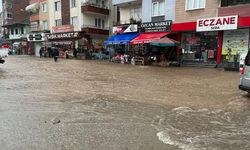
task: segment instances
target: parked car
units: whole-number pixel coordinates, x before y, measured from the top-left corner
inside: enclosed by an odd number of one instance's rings
[[[5,61],[4,58],[8,57],[9,50],[7,49],[9,48],[0,48],[0,62],[2,65]]]
[[[244,90],[242,91],[246,91],[250,93],[250,51],[248,51],[248,53],[246,57],[245,58],[245,65],[243,66],[241,75],[239,89]]]

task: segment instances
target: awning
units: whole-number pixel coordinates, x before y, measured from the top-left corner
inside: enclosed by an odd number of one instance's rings
[[[157,40],[155,40],[150,43],[150,45],[157,46],[179,46],[180,44],[181,43],[177,41],[167,37],[162,38]]]
[[[26,6],[25,10],[28,11],[33,11],[39,8],[39,3],[34,3],[32,4],[31,4],[27,6]]]
[[[154,32],[152,33],[143,33],[141,34],[130,42],[130,44],[144,44],[149,43],[155,40],[157,40],[167,35],[169,32]]]
[[[123,34],[115,35],[109,38],[108,40],[104,41],[104,45],[109,45],[124,44],[130,44],[128,43],[139,35],[138,33],[134,33],[132,34]]]

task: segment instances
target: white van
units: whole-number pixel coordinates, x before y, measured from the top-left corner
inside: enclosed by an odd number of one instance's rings
[[[242,91],[246,91],[250,93],[250,52],[249,50],[245,58],[245,64],[242,69],[242,73],[241,75],[239,89],[244,90]]]

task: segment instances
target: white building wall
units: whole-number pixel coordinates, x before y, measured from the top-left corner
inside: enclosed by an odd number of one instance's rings
[[[50,24],[49,28],[52,33],[52,27],[56,26],[55,25],[55,20],[58,19],[62,19],[61,11],[63,10],[59,11],[55,11],[55,7],[54,4],[55,6],[54,2],[59,0],[48,0],[48,4],[49,16]]]

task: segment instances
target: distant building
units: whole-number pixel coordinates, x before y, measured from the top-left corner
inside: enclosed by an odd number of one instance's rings
[[[49,29],[51,33],[47,35],[48,43],[55,45],[67,47],[74,47],[79,48],[82,50],[88,50],[97,51],[103,49],[103,41],[108,38],[110,31],[110,27],[112,26],[114,15],[111,0],[98,0],[94,1],[90,0],[48,0],[49,18],[49,25],[50,23]]]
[[[29,25],[29,16],[28,12],[25,11],[25,7],[29,4],[29,0],[4,0],[2,1],[3,11],[2,13],[3,17],[3,24],[4,32],[3,34],[4,42],[9,43],[12,47],[16,47],[18,49],[18,53],[21,54],[26,54],[28,53],[27,48],[27,43],[26,34],[30,32]]]
[[[39,51],[41,48],[46,46],[46,41],[45,34],[50,33],[50,24],[49,9],[49,5],[48,0],[30,0],[29,5],[24,9],[29,13],[30,17],[30,32],[27,36],[27,39],[29,43],[30,53],[32,55],[40,56],[39,55]]]

